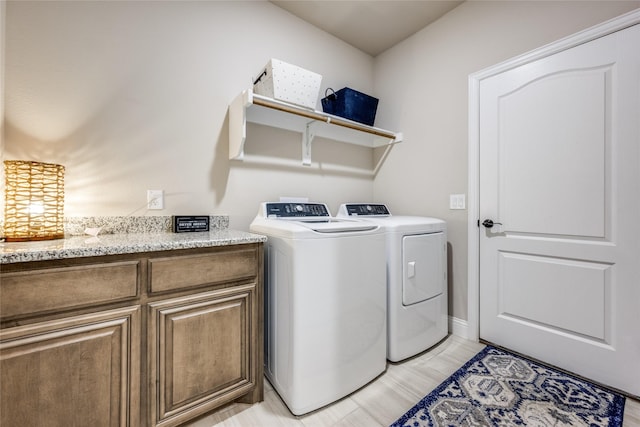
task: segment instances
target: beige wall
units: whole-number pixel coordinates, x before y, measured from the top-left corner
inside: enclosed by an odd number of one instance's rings
[[[467,318],[467,211],[449,211],[449,194],[467,193],[467,75],[640,6],[640,2],[468,1],[408,40],[374,59],[265,1],[30,2],[11,1],[6,4],[5,94],[4,156],[9,159],[24,159],[63,163],[67,168],[65,209],[68,216],[229,213],[232,227],[246,230],[260,202],[283,196],[299,196],[327,202],[334,212],[341,202],[372,199],[389,204],[393,213],[437,216],[448,221],[451,257],[450,278],[450,313],[461,319]],[[228,162],[227,105],[272,56],[323,74],[322,88],[349,86],[381,98],[376,125],[404,132],[405,142],[394,147],[376,179],[345,173],[331,173],[322,168],[295,169]],[[249,148],[262,152],[275,151],[290,159],[300,155],[299,136],[256,126],[251,128]],[[313,147],[314,159],[356,165],[363,154],[351,147],[319,141]],[[146,189],[165,189],[165,210],[145,213]]]
[[[4,85],[4,80],[5,69],[4,65],[5,59],[5,18],[6,4],[3,0],[0,4],[0,155],[0,160],[3,160],[4,148],[4,100],[5,96]],[[0,210],[3,210],[4,184],[4,180],[0,180]]]
[[[435,216],[446,220],[449,228],[448,236],[450,255],[449,312],[456,318],[467,320],[467,210],[449,210],[449,194],[467,193],[468,95],[468,76],[472,73],[554,41],[639,7],[640,2],[590,1],[585,2],[521,1],[468,1],[420,32],[376,58],[375,67],[376,93],[382,99],[379,114],[404,132],[405,142],[395,147],[375,180],[374,189],[375,200],[387,202],[394,213]]]
[[[373,84],[373,58],[267,2],[212,1],[14,2],[7,2],[6,49],[6,157],[60,163],[66,165],[66,216],[145,214],[146,189],[164,189],[166,210],[146,212],[153,215],[217,213],[230,215],[232,228],[246,229],[257,211],[259,202],[285,196],[299,196],[327,202],[333,210],[344,200],[372,198],[372,178],[307,169],[270,168],[228,161],[227,104],[244,89],[250,88],[252,79],[272,56],[324,75],[322,88],[351,86],[371,93]],[[248,146],[277,150],[290,157],[300,157],[300,135],[261,129],[251,131]],[[343,146],[323,150],[321,141],[314,145],[314,156],[331,161]]]

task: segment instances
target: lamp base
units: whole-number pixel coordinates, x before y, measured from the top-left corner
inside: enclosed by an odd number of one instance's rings
[[[4,239],[5,242],[17,242],[38,241],[51,240],[62,239],[65,237],[64,234],[55,234],[57,235],[45,236],[22,237],[9,237],[5,236]]]

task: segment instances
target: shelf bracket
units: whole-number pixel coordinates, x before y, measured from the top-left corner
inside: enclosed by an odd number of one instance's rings
[[[311,166],[311,148],[312,142],[315,136],[314,125],[313,127],[314,121],[306,123],[305,130],[302,136],[302,164],[305,166]]]

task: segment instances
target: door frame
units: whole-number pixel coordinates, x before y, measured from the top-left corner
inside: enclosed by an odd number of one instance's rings
[[[468,246],[467,325],[466,338],[473,341],[478,341],[480,332],[480,245],[479,209],[480,181],[479,176],[480,170],[479,159],[480,111],[479,106],[481,81],[512,69],[574,47],[640,23],[640,8],[632,11],[537,49],[477,72],[470,75],[468,81],[469,109],[468,136]]]

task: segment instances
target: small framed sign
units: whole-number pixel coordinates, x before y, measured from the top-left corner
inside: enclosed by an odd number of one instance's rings
[[[209,216],[173,216],[173,230],[175,233],[188,232],[208,232],[210,228],[210,220]]]

